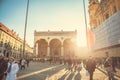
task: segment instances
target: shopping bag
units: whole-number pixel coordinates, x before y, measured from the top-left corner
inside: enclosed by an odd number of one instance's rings
[[[87,69],[85,75],[88,76],[89,76],[89,73]]]

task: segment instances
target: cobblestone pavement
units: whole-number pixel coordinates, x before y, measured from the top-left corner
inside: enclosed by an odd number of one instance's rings
[[[20,70],[18,73],[18,77],[17,80],[89,80],[89,76],[86,76],[86,71],[83,67],[82,70],[79,72],[72,72],[66,69],[66,66],[58,64],[54,65],[50,65],[49,63],[42,63],[36,62],[32,62],[29,67],[24,70]],[[94,80],[107,80],[107,76],[100,71],[96,69],[96,71],[94,73]]]

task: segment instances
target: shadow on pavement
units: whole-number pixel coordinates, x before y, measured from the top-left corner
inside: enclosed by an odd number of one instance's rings
[[[74,79],[75,80],[81,80],[81,74],[79,73],[77,73]]]
[[[67,71],[62,77],[57,80],[64,80],[69,73],[71,72]]]
[[[75,73],[72,72],[68,77],[67,80],[72,80],[72,76],[73,77]]]

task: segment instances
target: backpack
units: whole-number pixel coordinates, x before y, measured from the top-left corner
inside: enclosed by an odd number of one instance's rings
[[[104,66],[105,67],[110,67],[110,65],[108,61],[105,61]]]

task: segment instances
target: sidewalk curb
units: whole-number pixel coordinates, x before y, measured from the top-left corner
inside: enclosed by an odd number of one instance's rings
[[[106,76],[107,74],[107,72],[106,71],[102,69],[97,67],[97,69],[104,73]],[[120,78],[120,76],[119,75],[114,73],[115,76],[119,78]]]

